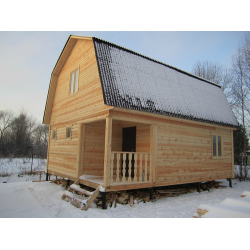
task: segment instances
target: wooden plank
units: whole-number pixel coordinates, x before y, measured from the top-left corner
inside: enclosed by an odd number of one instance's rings
[[[86,206],[82,207],[81,210],[88,210],[88,209],[94,200],[95,199],[96,199],[99,194],[100,188],[99,186],[90,197],[87,201],[87,202]]]
[[[139,175],[140,173],[139,178],[139,182],[142,182],[142,165],[143,153],[140,153],[140,166]]]
[[[134,182],[137,182],[137,158],[138,154],[136,153],[134,156],[134,162],[135,160],[134,165]]]
[[[232,178],[234,178],[234,173],[235,169],[234,164],[234,149],[233,151],[234,144],[233,131],[231,131],[231,142],[232,152],[231,150],[232,154],[231,156],[232,158]]]
[[[110,172],[110,183],[114,183],[113,182],[114,175],[113,177],[114,173],[114,155],[115,154],[111,153],[111,158],[110,169],[111,167]]]
[[[150,128],[150,151],[152,154],[152,160],[150,160],[152,168],[152,171],[150,172],[152,176],[151,177],[154,183],[156,181],[157,165],[157,151],[158,153],[157,146],[157,126],[156,124],[152,124]]]
[[[76,176],[78,179],[81,174],[81,168],[83,161],[84,144],[84,138],[85,126],[86,125],[82,124],[77,125],[79,126],[78,133],[78,146],[77,163],[77,167]]]
[[[197,210],[197,214],[202,215],[206,214],[208,211],[207,210],[203,210],[198,208]]]
[[[131,165],[132,157],[132,153],[129,153],[128,156],[129,163],[128,166],[128,182],[131,182],[131,176],[132,170],[131,172],[132,168],[132,163]]]
[[[167,120],[168,123],[173,123],[183,125],[187,127],[192,126],[190,127],[203,128],[212,129],[219,128],[231,130],[235,130],[236,128],[229,127],[218,125],[211,124],[197,121],[193,121],[186,119],[160,115],[156,114],[142,112],[118,107],[114,107],[112,114],[114,119],[118,119],[125,120],[133,122],[138,122],[147,123],[151,124],[155,122],[165,124]]]
[[[123,165],[122,170],[123,175],[122,178],[122,182],[125,182],[125,173],[126,159],[126,154],[124,153],[122,153],[122,167]]]
[[[106,119],[105,137],[105,146],[104,163],[104,184],[103,182],[104,188],[105,188],[109,186],[110,182],[110,162],[111,152],[112,134],[112,117],[110,116],[109,115]]]
[[[147,176],[147,172],[148,164],[147,166],[148,160],[148,154],[145,154],[145,170],[144,181],[148,181]]]
[[[113,153],[116,154],[117,158],[117,164],[116,168],[117,166],[116,171],[116,182],[119,182],[119,177],[120,173],[119,175],[120,163],[120,155],[122,154],[118,153]]]

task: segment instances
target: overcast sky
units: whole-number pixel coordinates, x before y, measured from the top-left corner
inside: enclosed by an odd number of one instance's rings
[[[246,32],[83,32],[6,32],[2,31],[0,34],[0,93],[0,110],[12,110],[18,114],[22,109],[35,117],[40,123],[42,121],[47,95],[51,73],[64,46],[70,34],[77,35],[98,37],[135,51],[152,58],[189,72],[191,72],[193,65],[199,60],[203,61],[208,60],[212,62],[217,62],[227,67],[230,67],[232,54],[235,53]]]

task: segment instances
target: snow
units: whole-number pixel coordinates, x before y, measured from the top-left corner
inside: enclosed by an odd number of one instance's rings
[[[0,175],[4,175],[23,174],[27,173],[31,171],[31,167],[32,159],[30,158],[0,158]],[[32,167],[32,171],[45,171],[46,169],[46,164],[48,162],[44,159],[34,158],[33,161]]]
[[[250,192],[246,191],[245,191],[240,195],[250,197]]]
[[[102,78],[102,82],[106,104],[121,107],[156,113],[183,117],[187,118],[226,124],[237,126],[238,123],[229,105],[223,92],[220,87],[214,85],[198,79],[162,63],[157,62],[135,53],[96,39],[95,41],[98,61]]]
[[[203,204],[199,206],[200,209],[209,211],[206,214],[202,215],[202,218],[250,218],[250,203],[249,201],[242,198],[233,199],[231,198],[226,198],[226,199],[219,203],[220,204],[212,205],[214,206],[210,205]]]
[[[67,191],[62,186],[49,182],[32,182],[33,179],[38,180],[40,175],[27,175],[23,174],[23,177],[18,177],[18,172],[21,167],[30,169],[30,162],[23,163],[23,159],[14,159],[10,162],[6,159],[0,159],[0,169],[6,169],[8,165],[8,170],[14,173],[9,176],[0,177],[0,218],[193,218],[197,211],[197,208],[205,208],[210,211],[202,217],[241,217],[248,218],[250,209],[247,203],[250,198],[246,197],[242,198],[240,195],[244,193],[249,195],[250,191],[250,181],[244,181],[232,180],[233,188],[230,188],[227,180],[222,180],[225,187],[217,189],[210,189],[210,191],[196,192],[182,195],[175,197],[169,197],[156,200],[152,202],[140,202],[132,206],[119,204],[115,207],[108,206],[107,210],[103,210],[92,203],[87,211],[82,210],[61,199],[62,195]],[[34,159],[36,166],[45,170],[42,160]],[[43,175],[41,180],[45,180],[45,175]]]
[[[86,190],[84,190],[80,187],[80,185],[73,184],[69,186],[71,187],[69,188],[71,188],[76,191],[83,192],[84,191],[85,194],[89,196],[93,194],[95,192],[90,192]]]

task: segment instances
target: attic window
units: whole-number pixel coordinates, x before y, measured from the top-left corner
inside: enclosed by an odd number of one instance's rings
[[[78,91],[78,82],[79,74],[79,70],[77,67],[77,69],[73,71],[70,75],[70,94],[72,94]]]

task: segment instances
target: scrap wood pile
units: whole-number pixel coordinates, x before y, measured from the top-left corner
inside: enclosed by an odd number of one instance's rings
[[[106,193],[106,206],[112,207],[116,207],[116,204],[128,204],[132,206],[141,202],[145,203],[150,201],[150,188],[144,189],[130,190],[124,191],[110,192]],[[192,183],[190,184],[177,185],[173,186],[157,187],[153,189],[153,200],[156,200],[167,197],[175,197],[184,194],[195,192],[197,192],[197,183]],[[212,188],[219,188],[223,187],[220,182],[216,181],[212,181],[208,182],[200,183],[200,191],[208,190]],[[58,179],[50,181],[67,188],[68,179],[62,179]],[[98,207],[102,207],[102,197],[101,192],[94,201],[94,202]],[[90,192],[94,190],[85,186],[84,185],[84,189],[89,189]],[[72,184],[71,180],[69,184]]]
[[[130,190],[126,191],[112,192],[106,194],[106,206],[116,207],[116,204],[128,204],[132,206],[141,202],[150,202],[150,188],[146,189]],[[176,186],[160,187],[154,188],[153,195],[153,200],[156,200],[167,197],[175,197],[184,194],[192,193],[193,192],[197,192],[197,186],[195,182],[191,184],[177,185]],[[220,182],[216,181],[212,181],[206,182],[200,184],[201,191],[208,190],[212,188],[219,188],[223,187]],[[98,196],[95,201],[96,205],[102,207],[102,197]]]
[[[135,190],[127,191],[111,192],[106,194],[106,206],[115,207],[116,207],[116,204],[128,204],[131,206],[133,206],[133,204],[137,204],[140,202],[146,202],[150,201],[150,193],[149,189],[145,190]],[[102,197],[100,196],[98,196],[95,203],[96,203],[97,206],[102,206]]]
[[[49,181],[58,185],[61,185],[66,188],[67,186],[68,180],[63,178],[57,178],[53,180],[51,180]],[[73,183],[71,180],[69,184],[72,184]]]
[[[116,204],[128,204],[132,206],[141,202],[145,203],[150,201],[150,189],[139,189],[137,190],[129,190],[125,191],[111,192],[106,194],[106,206],[115,207],[116,207]],[[177,196],[181,194],[188,193],[188,192],[182,189],[174,189],[165,190],[163,188],[159,189],[155,189],[153,195],[153,200],[159,199],[165,197],[172,197]],[[97,206],[102,206],[102,197],[101,196],[97,197],[96,202],[95,202]]]
[[[157,199],[167,197],[173,197],[178,196],[182,194],[197,192],[197,184],[195,183],[190,183],[192,184],[187,184],[179,185],[164,187],[156,188],[154,198]],[[221,185],[221,182],[215,181],[208,181],[210,182],[206,182],[200,183],[200,191],[210,190],[212,188],[218,188],[225,187]]]

